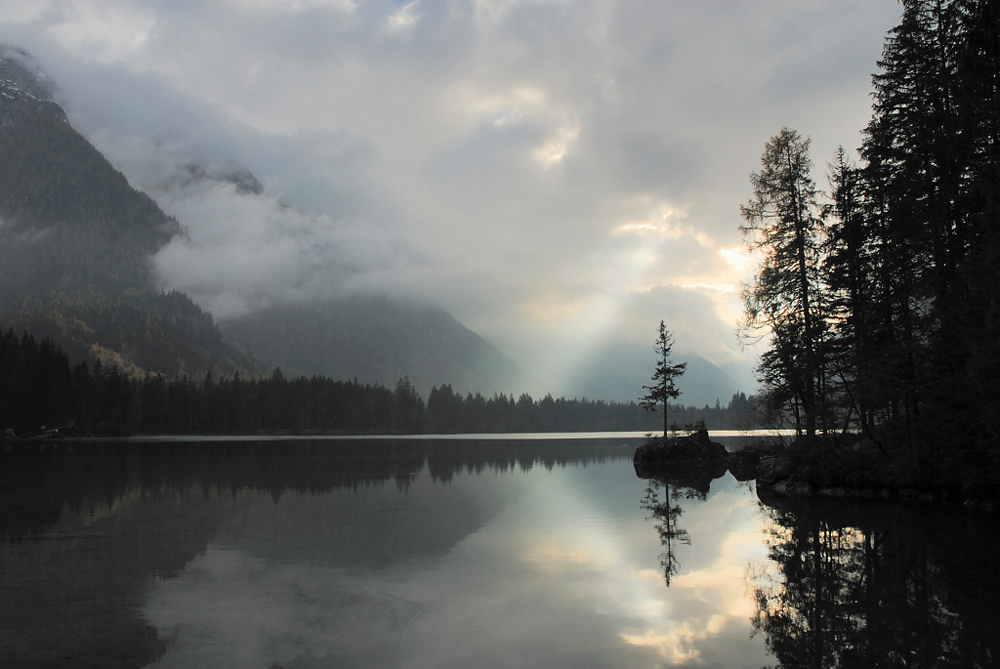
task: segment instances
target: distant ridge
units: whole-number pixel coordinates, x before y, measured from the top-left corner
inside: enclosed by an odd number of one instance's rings
[[[425,398],[432,387],[448,384],[457,392],[510,392],[520,384],[520,371],[495,347],[440,308],[403,303],[384,296],[357,295],[321,303],[275,306],[237,320],[222,322],[220,326],[228,339],[280,366],[286,375],[318,375],[393,386],[404,375]]]
[[[567,395],[622,402],[635,401],[644,394],[642,386],[649,383],[653,369],[654,359],[651,346],[628,344],[618,344],[604,347],[593,353],[587,363],[578,370],[567,386]],[[737,375],[740,370],[734,366],[731,371],[718,366],[701,356],[688,352],[681,352],[674,355],[674,360],[688,363],[687,371],[676,381],[682,395],[676,400],[678,404],[695,407],[714,406],[717,400],[726,407],[733,395],[740,391],[750,396],[757,388],[747,373]]]

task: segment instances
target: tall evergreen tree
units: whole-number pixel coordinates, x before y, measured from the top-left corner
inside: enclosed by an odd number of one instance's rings
[[[866,131],[861,152],[866,161],[866,178],[879,199],[876,222],[882,233],[880,309],[884,315],[883,326],[894,344],[885,348],[885,377],[898,391],[892,400],[888,418],[908,435],[920,434],[926,400],[941,389],[949,370],[963,357],[961,337],[957,337],[964,296],[956,281],[966,248],[968,206],[962,163],[969,139],[961,131],[955,96],[957,45],[953,35],[957,20],[953,3],[942,0],[906,0],[901,21],[887,39],[879,66],[883,71],[873,77],[875,92],[872,119]],[[932,366],[932,354],[944,356]]]
[[[879,313],[875,306],[879,301],[881,283],[878,271],[880,239],[871,224],[875,217],[870,214],[871,203],[863,170],[848,158],[846,150],[839,147],[829,168],[830,201],[826,206],[826,239],[823,251],[822,278],[826,299],[830,333],[826,348],[828,369],[827,401],[839,404],[843,428],[854,418],[867,435],[874,437],[872,429],[876,421],[877,391],[882,377],[879,370],[881,331]]]
[[[755,196],[740,210],[746,224],[741,227],[748,250],[764,256],[753,284],[744,288],[745,318],[741,332],[747,340],[770,336],[769,348],[761,357],[758,371],[773,400],[793,411],[798,431],[815,435],[822,402],[824,381],[821,342],[824,330],[819,273],[823,226],[816,188],[811,176],[811,160],[808,154],[810,141],[793,130],[784,128],[764,146],[761,171],[749,175]]]
[[[657,360],[654,373],[652,377],[652,385],[643,387],[649,392],[640,400],[640,406],[645,410],[655,411],[658,405],[663,405],[663,417],[664,439],[667,435],[668,427],[669,400],[678,398],[680,391],[676,387],[674,382],[676,378],[682,375],[686,369],[686,363],[673,363],[671,357],[673,342],[673,336],[666,328],[662,319],[658,328],[658,334],[654,346],[654,350],[657,355]]]
[[[928,467],[938,467],[946,437],[928,438],[930,422],[960,449],[993,433],[994,442],[1000,432],[1000,425],[981,420],[997,408],[982,410],[997,397],[996,388],[980,370],[1000,368],[999,351],[985,332],[1000,333],[997,308],[998,212],[1000,121],[1000,14],[995,3],[984,0],[904,0],[902,20],[887,38],[875,83],[873,114],[861,148],[865,186],[871,196],[868,214],[869,243],[878,243],[878,266],[871,308],[881,316],[868,331],[869,342],[879,337],[876,369],[882,384],[878,405],[884,425]]]
[[[786,128],[766,145],[761,173],[750,175],[755,197],[742,210],[746,245],[764,256],[753,286],[746,286],[744,336],[770,338],[759,368],[772,400],[792,410],[799,430],[810,434],[832,416],[845,428],[851,419],[891,458],[899,475],[911,481],[948,481],[971,489],[1000,482],[1000,294],[1000,114],[1000,4],[986,0],[903,0],[902,20],[887,38],[874,83],[873,117],[865,130],[858,167],[840,149],[830,167],[831,198],[821,212],[809,173],[808,142]]]
[[[964,276],[969,290],[968,321],[970,358],[967,364],[969,377],[965,392],[977,399],[981,410],[970,422],[976,439],[992,447],[993,468],[1000,469],[1000,273],[996,269],[1000,264],[1000,3],[977,0],[963,0],[957,3],[962,9],[961,24],[963,43],[959,64],[958,98],[971,140],[972,150],[968,157],[972,182],[969,190],[976,207],[970,221],[969,260]]]

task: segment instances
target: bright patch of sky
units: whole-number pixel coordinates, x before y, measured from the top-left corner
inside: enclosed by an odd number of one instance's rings
[[[276,301],[372,289],[436,303],[540,373],[554,380],[609,341],[651,345],[660,318],[676,335],[676,349],[693,351],[719,364],[746,357],[733,332],[740,310],[740,282],[751,279],[754,265],[741,243],[738,206],[751,196],[747,175],[758,168],[763,144],[784,125],[811,137],[818,184],[837,145],[855,148],[870,114],[870,80],[886,31],[898,21],[900,8],[894,0],[771,0],[764,2],[605,0],[210,0],[175,4],[143,0],[25,0],[0,9],[0,40],[29,48],[59,85],[71,121],[138,187],[148,192],[191,231],[189,241],[171,245],[155,260],[165,286],[186,289],[221,319]],[[189,163],[243,165],[265,184],[263,196],[243,196],[232,188],[178,188],[176,174]]]

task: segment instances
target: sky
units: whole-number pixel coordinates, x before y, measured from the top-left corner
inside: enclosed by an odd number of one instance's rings
[[[736,337],[741,283],[752,280],[755,263],[741,243],[739,205],[750,199],[749,173],[758,169],[765,142],[785,126],[811,137],[815,180],[826,188],[826,166],[838,145],[854,150],[871,113],[871,80],[886,32],[900,20],[897,0],[411,0],[0,0],[0,41],[27,48],[61,89],[58,98],[74,124],[126,177],[184,225],[189,233],[161,250],[152,261],[164,288],[182,289],[222,321],[276,303],[325,299],[355,292],[379,292],[443,307],[523,365],[552,379],[566,376],[593,352],[610,343],[652,345],[661,318],[676,337],[675,350],[695,352],[717,364],[752,361]],[[265,188],[259,195],[242,193],[224,177],[248,169]],[[214,178],[192,179],[191,165]]]

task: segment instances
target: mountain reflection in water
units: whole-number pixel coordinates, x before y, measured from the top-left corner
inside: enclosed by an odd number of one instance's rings
[[[268,491],[276,500],[286,492],[320,493],[336,489],[392,482],[402,491],[424,467],[434,481],[449,482],[456,473],[580,464],[630,457],[635,447],[623,439],[593,439],[582,443],[563,440],[504,441],[496,439],[466,442],[421,440],[335,441],[293,440],[277,441],[78,442],[47,442],[12,445],[6,455],[0,454],[0,540],[20,539],[43,530],[60,519],[65,511],[96,514],[101,507],[113,508],[125,499],[171,491],[189,493],[194,485],[205,491]]]
[[[756,497],[753,486],[716,471],[676,471],[653,482],[636,476],[630,460],[637,442],[610,441],[340,441],[17,444],[0,455],[0,667],[328,667],[612,667],[701,666],[705,667],[994,666],[997,662],[998,541],[995,516],[936,508]]]
[[[348,569],[384,570],[397,562],[442,555],[498,512],[497,502],[488,496],[489,486],[447,486],[456,476],[487,472],[500,477],[506,472],[589,464],[630,457],[635,446],[616,440],[503,442],[499,441],[443,442],[406,440],[130,443],[125,442],[13,444],[0,455],[0,653],[0,667],[61,666],[142,667],[161,658],[174,640],[151,620],[150,605],[162,604],[162,598],[150,597],[150,583],[168,584],[192,568],[252,570],[254,560],[339,565]],[[407,620],[416,613],[397,601],[376,596],[369,602],[342,602],[345,610],[384,614],[394,606]],[[419,474],[436,484],[412,490]],[[238,544],[241,550],[221,553],[214,548]],[[229,666],[242,666],[236,652]],[[372,666],[378,666],[379,657],[369,657]]]

